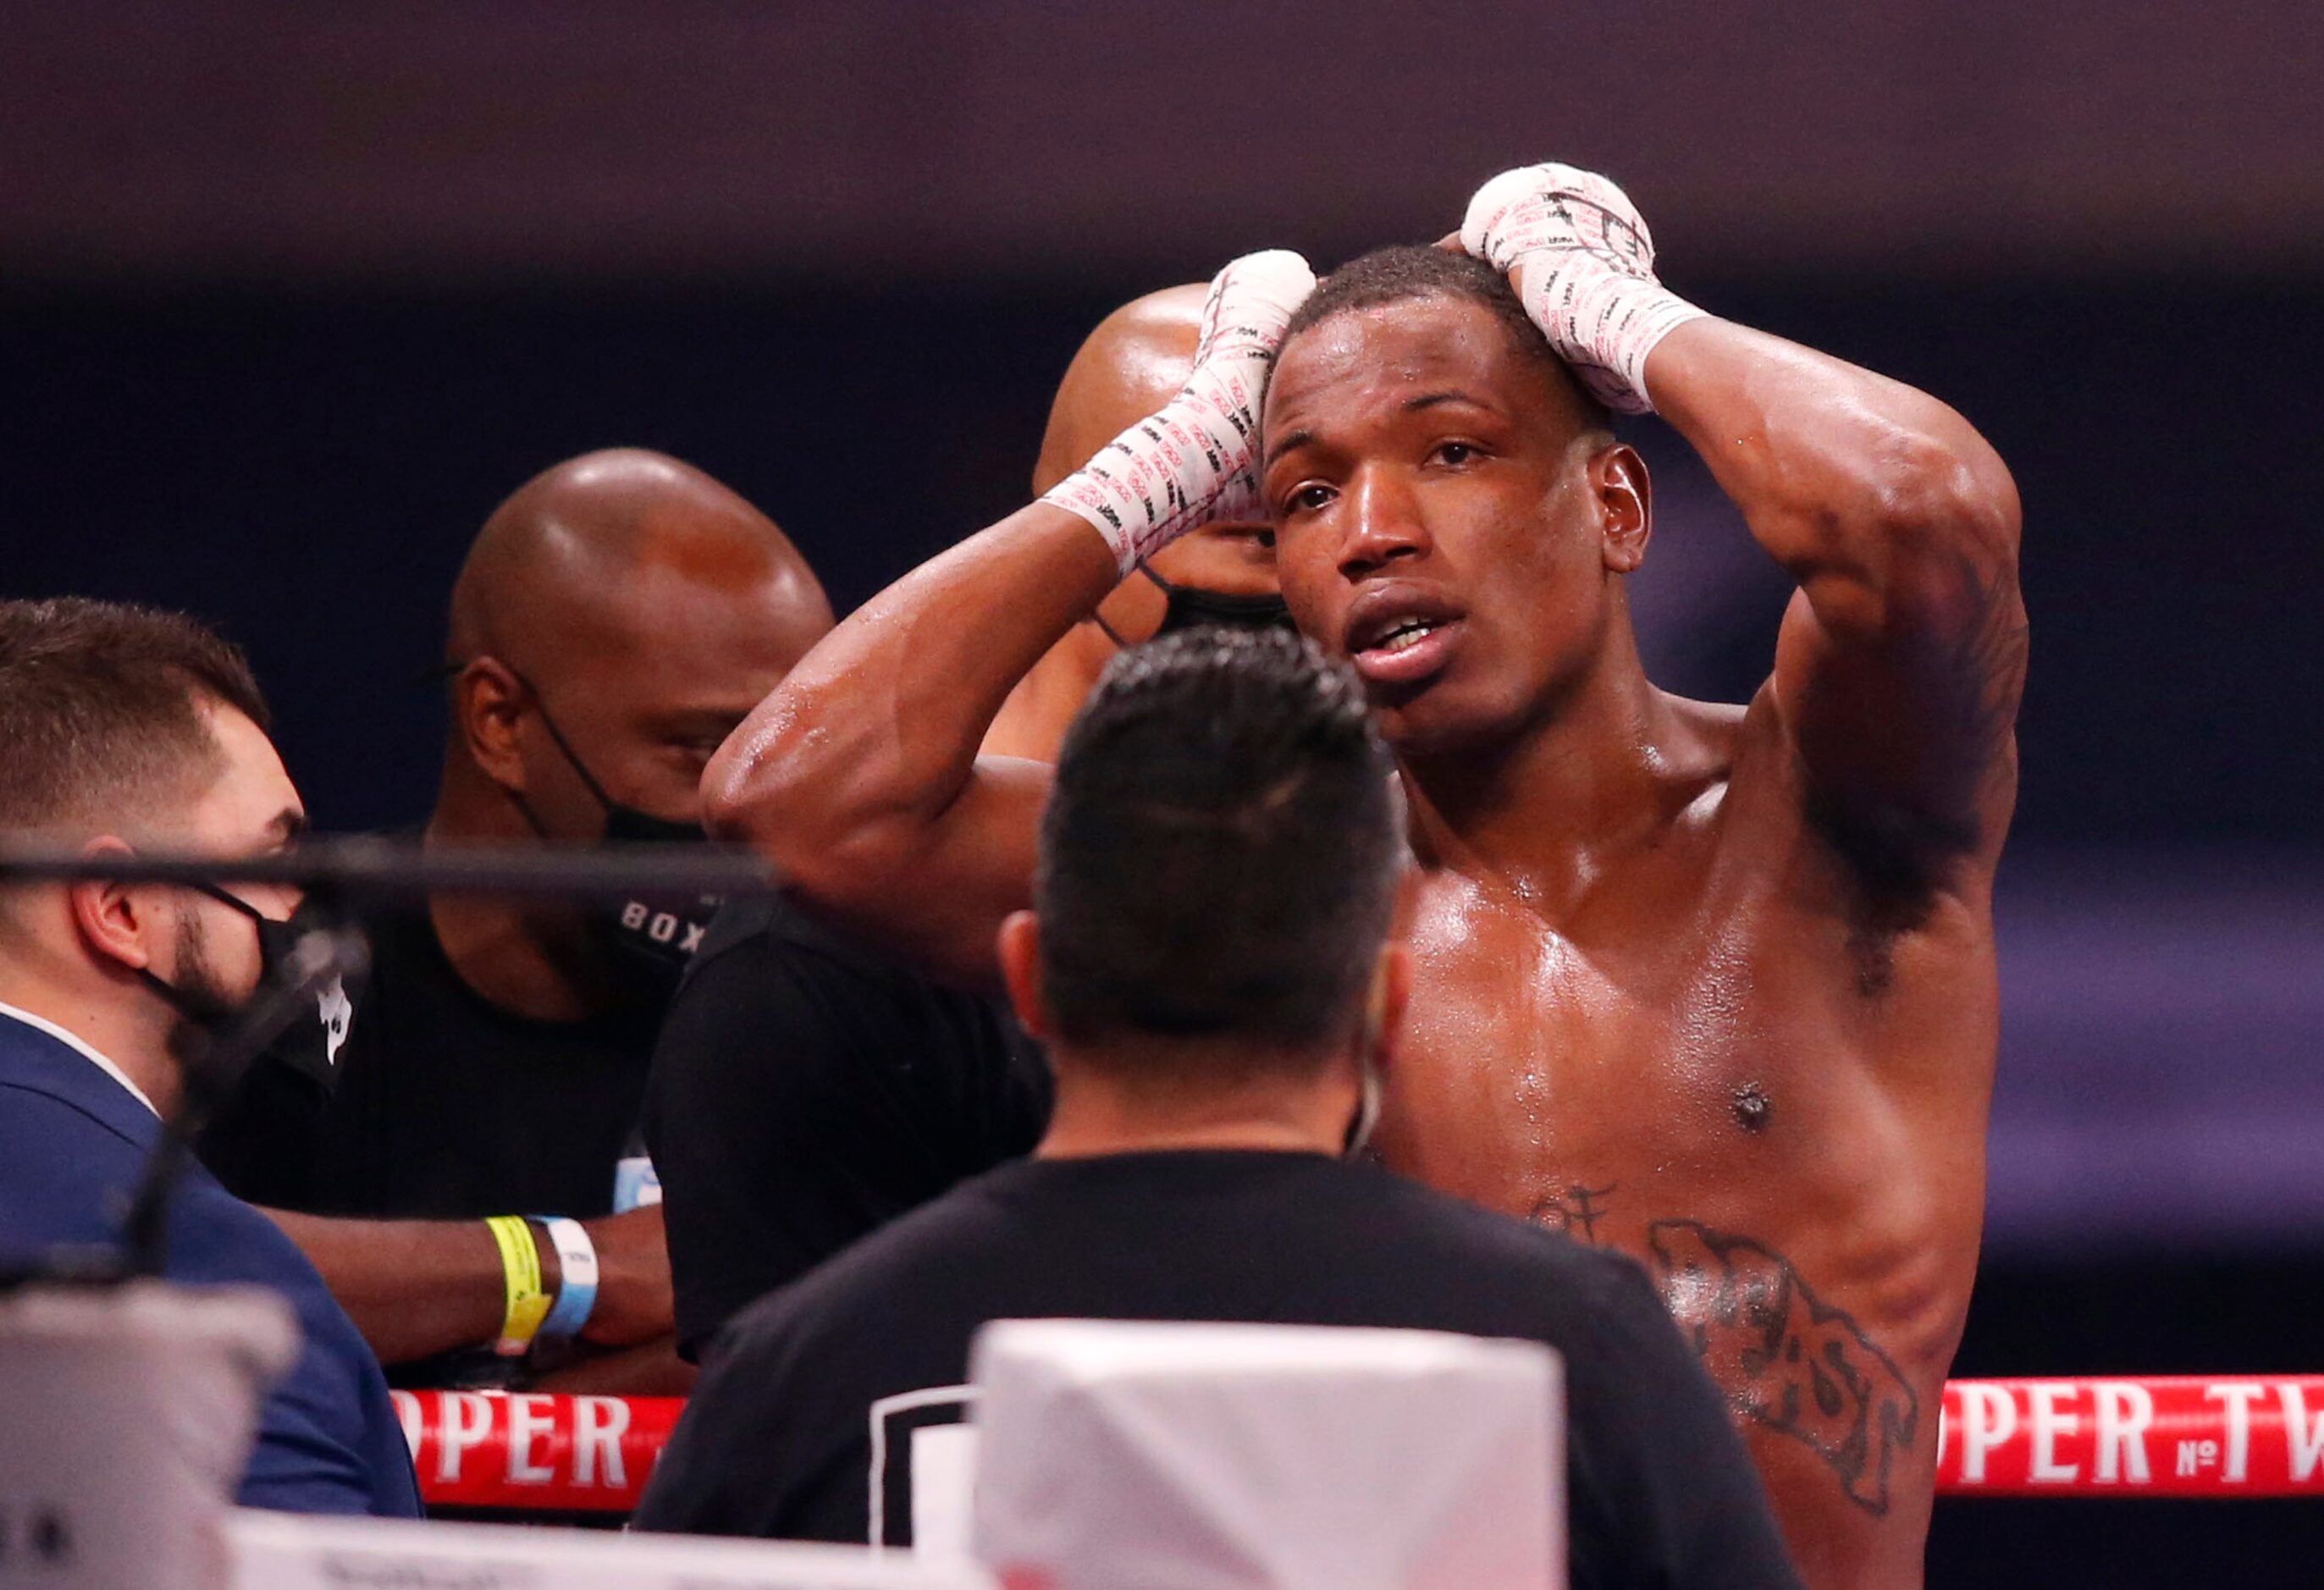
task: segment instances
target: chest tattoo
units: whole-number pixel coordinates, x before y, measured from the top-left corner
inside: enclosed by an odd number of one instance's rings
[[[1535,1222],[1586,1243],[1596,1244],[1596,1225],[1605,1215],[1604,1200],[1617,1190],[1617,1183],[1595,1189],[1577,1184],[1539,1200],[1530,1214]]]
[[[1711,1230],[1697,1222],[1670,1218],[1648,1225],[1646,1261],[1654,1280],[1685,1337],[1739,1418],[1804,1443],[1830,1468],[1851,1501],[1875,1517],[1885,1516],[1890,1504],[1890,1472],[1895,1453],[1911,1447],[1918,1433],[1918,1397],[1896,1367],[1847,1312],[1825,1304],[1779,1253],[1753,1240]],[[1577,1183],[1543,1197],[1530,1212],[1534,1222],[1592,1245],[1618,1183],[1593,1188]]]
[[[1748,1238],[1716,1232],[1691,1220],[1662,1220],[1648,1226],[1649,1266],[1682,1329],[1738,1414],[1759,1426],[1805,1443],[1832,1472],[1851,1501],[1872,1516],[1885,1516],[1890,1504],[1890,1468],[1895,1453],[1912,1447],[1918,1430],[1918,1398],[1896,1367],[1846,1312],[1824,1304],[1780,1253]]]

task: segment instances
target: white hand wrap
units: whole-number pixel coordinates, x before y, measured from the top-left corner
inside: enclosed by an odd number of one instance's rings
[[[1471,199],[1460,236],[1464,250],[1509,275],[1529,315],[1593,395],[1617,411],[1637,413],[1653,411],[1643,376],[1648,355],[1665,334],[1706,313],[1663,288],[1654,273],[1654,245],[1646,224],[1621,189],[1600,175],[1554,162],[1505,171],[1486,183]]]
[[[1289,317],[1314,287],[1314,273],[1296,253],[1277,250],[1243,256],[1228,264],[1213,281],[1203,314],[1194,366],[1185,386],[1157,413],[1132,426],[1041,499],[1084,518],[1107,540],[1125,576],[1142,559],[1188,530],[1215,519],[1251,516],[1258,504],[1257,465],[1261,410],[1266,384]]]

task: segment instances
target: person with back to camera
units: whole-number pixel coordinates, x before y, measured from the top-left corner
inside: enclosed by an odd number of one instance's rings
[[[1562,1354],[1568,1400],[1569,1554],[1574,1586],[1789,1585],[1795,1583],[1758,1482],[1711,1384],[1636,1264],[1357,1163],[1403,1023],[1411,959],[1388,938],[1406,864],[1390,765],[1353,674],[1288,633],[1195,629],[1118,656],[1065,737],[1041,830],[1034,909],[1010,916],[997,939],[1012,1006],[1047,1047],[1057,1088],[1053,1120],[1034,1158],[967,1181],[752,1307],[731,1325],[632,1521],[636,1529],[901,1544],[912,1539],[911,1428],[961,1417],[971,1336],[991,1318],[1063,1317],[1411,1327],[1545,1342]]]
[[[1729,1400],[1807,1580],[1821,1586],[1917,1585],[1933,1494],[1941,1388],[1968,1311],[1982,1221],[1985,1129],[1998,1038],[1991,885],[2015,794],[2015,718],[2027,659],[2015,486],[2003,462],[1960,414],[1906,385],[1702,312],[1660,286],[1646,228],[1622,191],[1595,174],[1548,164],[1502,174],[1474,197],[1458,253],[1392,249],[1348,264],[1318,288],[1296,255],[1253,255],[1223,272],[1213,300],[1222,335],[1183,393],[1046,497],[899,581],[820,645],[711,764],[705,788],[713,825],[759,846],[812,907],[954,976],[992,975],[991,928],[1028,897],[1044,772],[976,756],[984,728],[1020,670],[1091,608],[1133,559],[1214,513],[1268,515],[1285,596],[1302,632],[1356,665],[1397,762],[1421,873],[1408,930],[1416,968],[1412,1025],[1376,1145],[1388,1164],[1437,1187],[1639,1258]],[[1704,458],[1759,543],[1797,581],[1767,683],[1746,707],[1686,702],[1654,689],[1640,667],[1623,589],[1647,547],[1650,493],[1642,460],[1609,432],[1608,410],[1655,407]]]
[[[186,1088],[187,1068],[256,995],[282,955],[298,892],[273,885],[211,886],[88,881],[12,883],[0,890],[0,1262],[36,1263],[59,1248],[117,1244],[125,1207]],[[239,650],[181,615],[93,600],[0,601],[0,827],[13,843],[101,855],[162,852],[235,858],[280,854],[307,826],[303,805],[266,733],[267,707]],[[188,1168],[167,1212],[165,1279],[185,1284],[252,1283],[275,1290],[294,1310],[303,1342],[292,1368],[265,1398],[237,1499],[245,1506],[295,1511],[416,1517],[421,1509],[410,1456],[377,1361],[312,1266],[278,1228],[197,1167]]]
[[[889,1220],[973,1174],[1030,1152],[1047,1123],[1050,1095],[1042,1057],[992,994],[946,987],[824,928],[785,901],[764,899],[733,902],[719,912],[663,1023],[647,1088],[646,1141],[664,1188],[679,1352],[695,1360],[739,1309]],[[1200,624],[1289,626],[1274,576],[1271,530],[1261,522],[1213,522],[1160,550],[1032,664],[984,735],[984,753],[1048,762],[1108,661],[1126,644]],[[1108,315],[1076,352],[1056,392],[1032,479],[1036,493],[1054,487],[1108,438],[1168,400],[1190,372],[1206,287],[1196,283],[1146,294]]]

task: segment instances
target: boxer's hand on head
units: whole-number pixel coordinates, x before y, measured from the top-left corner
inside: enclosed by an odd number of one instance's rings
[[[1144,558],[1185,532],[1213,520],[1257,517],[1259,423],[1266,384],[1289,319],[1314,285],[1313,271],[1296,252],[1272,250],[1240,257],[1214,277],[1202,316],[1194,365],[1186,384],[1162,410],[1125,431],[1042,499],[1082,516],[1105,538],[1125,575]]]
[[[1627,413],[1652,411],[1643,377],[1648,354],[1668,331],[1705,313],[1662,287],[1654,272],[1655,246],[1646,224],[1625,193],[1603,175],[1550,162],[1505,171],[1484,184],[1471,199],[1459,238],[1465,250],[1508,275],[1530,317],[1592,393],[1609,407]]]

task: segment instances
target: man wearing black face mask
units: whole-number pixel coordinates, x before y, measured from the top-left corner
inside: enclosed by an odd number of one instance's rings
[[[625,974],[635,976],[642,990],[666,997],[674,990],[697,948],[719,902],[715,897],[663,893],[643,893],[598,909],[597,926]],[[603,841],[618,846],[705,844],[707,837],[698,819],[663,818],[613,800],[556,725],[530,680],[510,670],[534,698],[542,728],[554,746],[604,812]],[[554,839],[518,796],[519,808],[542,839]]]
[[[303,1132],[228,1121],[206,1148],[230,1184],[298,1211],[285,1221],[406,1382],[528,1381],[561,1389],[668,1391],[685,1380],[669,1350],[669,1271],[657,1188],[637,1133],[647,1068],[664,1009],[710,915],[703,901],[679,895],[586,907],[479,897],[436,897],[424,910],[366,915],[374,963]],[[428,845],[703,841],[694,793],[703,763],[752,704],[832,623],[814,575],[777,527],[732,492],[676,459],[624,449],[572,459],[527,484],[493,513],[471,550],[453,593],[447,654],[453,725]],[[510,1300],[534,1263],[551,1305],[545,1318],[521,1318]]]
[[[168,1119],[198,1089],[208,1038],[263,991],[296,897],[280,887],[208,888],[87,881],[0,888],[0,1266],[37,1265],[61,1246],[107,1249],[123,1242],[122,1214]],[[100,854],[142,848],[240,857],[281,850],[305,827],[302,805],[264,731],[265,707],[241,653],[187,618],[106,603],[0,601],[0,830],[10,841]],[[164,1274],[176,1282],[264,1284],[294,1309],[303,1339],[299,1359],[264,1403],[238,1498],[245,1506],[416,1516],[420,1504],[410,1461],[377,1363],[310,1264],[272,1224],[197,1168],[181,1179],[169,1209]]]
[[[185,1019],[171,1038],[173,1055],[185,1066],[197,1068],[205,1062],[210,1043],[230,1032],[241,1016],[241,1004],[219,990],[203,948],[207,939],[195,937],[184,948],[177,983],[163,979],[148,967],[137,968],[137,978]],[[258,948],[260,986],[268,986],[281,975],[312,915],[303,903],[287,918],[272,918],[244,899],[213,883],[196,883],[184,885],[251,921]],[[317,1019],[312,1039],[281,1047],[310,1064],[312,1053],[330,1054],[345,1038],[350,1010],[343,979],[334,976],[317,997]]]
[[[936,985],[776,901],[752,901],[724,912],[668,1017],[649,1088],[647,1135],[665,1185],[680,1350],[696,1356],[736,1310],[878,1226],[976,1173],[1030,1151],[1048,1119],[1048,1080],[1039,1054],[997,999]],[[1203,624],[1258,629],[1287,625],[1266,525],[1220,523],[1186,536],[1160,553],[1027,673],[990,733],[988,751],[1047,762],[1108,661],[1127,646]],[[1196,285],[1149,293],[1108,316],[1076,353],[1055,398],[1033,482],[1047,490],[1120,429],[1154,410],[1187,378],[1206,289]]]

